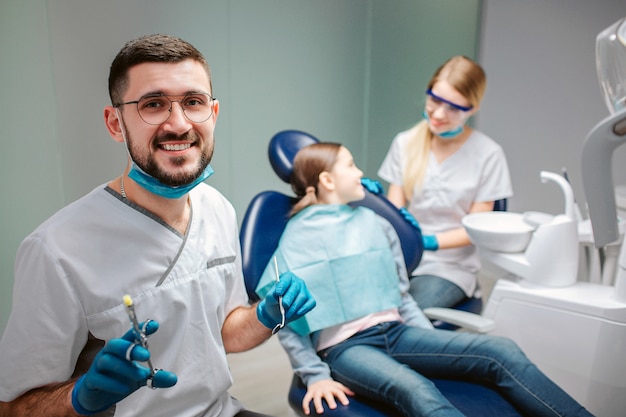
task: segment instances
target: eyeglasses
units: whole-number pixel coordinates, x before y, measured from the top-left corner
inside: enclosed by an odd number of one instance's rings
[[[472,110],[473,106],[461,106],[434,94],[431,89],[426,91],[427,96],[426,101],[426,111],[432,112],[438,109],[438,108],[442,106],[447,115],[452,117],[457,116],[461,116],[465,112]]]
[[[204,122],[210,118],[213,112],[213,101],[216,99],[207,93],[191,93],[185,95],[179,100],[175,100],[169,97],[181,97],[180,95],[176,96],[170,96],[162,94],[156,94],[144,96],[138,100],[121,103],[113,107],[119,107],[123,105],[136,104],[137,110],[140,117],[145,123],[153,125],[159,125],[166,122],[171,115],[174,102],[180,102],[185,118],[194,123],[200,123]]]

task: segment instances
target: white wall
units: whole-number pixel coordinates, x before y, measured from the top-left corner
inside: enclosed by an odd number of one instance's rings
[[[510,201],[510,211],[539,210],[557,214],[563,212],[564,206],[561,190],[554,183],[542,184],[539,179],[539,172],[545,170],[559,173],[566,166],[577,199],[583,209],[585,200],[581,177],[581,150],[588,133],[598,122],[609,115],[600,90],[595,68],[595,43],[597,34],[626,15],[626,0],[484,0],[483,5],[483,19],[480,52],[480,61],[487,71],[488,89],[475,125],[503,145],[511,170],[515,196]],[[616,183],[626,184],[626,149],[618,149],[614,155],[614,176]]]
[[[474,1],[459,0],[418,2],[414,0],[404,1],[387,0],[373,2],[374,8],[372,27],[372,56],[370,62],[371,79],[364,141],[366,153],[354,157],[368,176],[377,178],[377,172],[388,150],[394,136],[399,132],[407,129],[421,120],[425,97],[425,88],[435,70],[452,55],[465,55],[475,59],[480,31],[481,10]]]
[[[13,263],[18,244],[35,226],[64,204],[60,157],[57,141],[56,122],[57,111],[54,100],[48,36],[47,14],[43,2],[13,0],[0,2],[0,129],[2,136],[0,158],[0,329],[3,329],[11,307],[12,277]]]

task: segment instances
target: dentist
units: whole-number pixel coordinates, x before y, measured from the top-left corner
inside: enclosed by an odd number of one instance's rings
[[[225,354],[249,350],[269,338],[277,324],[297,319],[316,305],[301,279],[286,271],[264,300],[249,306],[242,275],[237,222],[233,207],[216,189],[202,182],[212,174],[210,163],[214,148],[214,130],[220,105],[213,94],[209,65],[199,51],[184,40],[164,35],[152,35],[128,42],[113,60],[109,77],[109,92],[112,104],[104,109],[104,122],[111,137],[128,149],[129,165],[121,176],[101,186],[53,215],[21,243],[16,259],[13,309],[0,344],[0,416],[64,416],[87,415],[110,416],[225,416],[250,417],[262,415],[248,411],[227,392],[233,382]],[[124,303],[124,294],[132,296],[136,316],[143,320],[140,334],[131,327]],[[149,335],[149,347],[140,340]],[[157,369],[148,369],[148,363],[153,363]]]
[[[481,266],[478,254],[461,223],[462,217],[470,213],[493,210],[494,201],[511,197],[512,189],[507,162],[502,147],[490,138],[467,125],[468,119],[478,112],[486,85],[485,73],[478,64],[466,57],[455,56],[442,65],[434,74],[426,89],[423,120],[409,130],[400,133],[395,137],[377,175],[389,183],[387,198],[399,208],[405,207],[417,220],[421,227],[425,252],[418,268],[411,273],[411,293],[422,309],[430,307],[451,307],[470,297],[480,297],[477,275]]]

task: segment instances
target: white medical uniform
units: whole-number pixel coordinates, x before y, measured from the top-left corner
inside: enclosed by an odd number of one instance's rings
[[[192,212],[188,233],[182,235],[151,214],[122,198],[110,188],[102,186],[59,211],[35,230],[21,245],[16,258],[13,308],[0,345],[0,401],[10,401],[30,389],[54,382],[66,381],[74,374],[85,373],[90,361],[75,371],[79,357],[89,339],[100,341],[95,351],[106,341],[121,336],[129,330],[130,324],[122,299],[125,294],[131,295],[139,321],[153,319],[159,322],[159,330],[148,339],[153,366],[178,374],[178,383],[171,388],[154,390],[144,387],[117,404],[114,409],[99,415],[132,416],[232,416],[244,408],[226,392],[232,383],[221,335],[221,328],[226,316],[234,309],[248,303],[242,275],[236,215],[230,203],[216,190],[205,184],[201,184],[189,193]]]
[[[494,201],[512,196],[512,187],[506,158],[500,145],[482,133],[474,130],[464,144],[453,154],[439,164],[431,151],[428,159],[428,163],[421,191],[417,185],[407,208],[420,224],[423,234],[432,235],[460,227],[462,217],[469,213],[470,206],[476,202]],[[477,291],[477,274],[481,266],[479,256],[474,245],[464,247],[431,251],[424,251],[421,262],[411,275],[434,275],[449,280],[461,288],[469,298]],[[403,186],[403,167],[412,162],[406,159],[405,149],[411,137],[410,131],[403,131],[396,136],[378,172],[379,177],[392,184]]]

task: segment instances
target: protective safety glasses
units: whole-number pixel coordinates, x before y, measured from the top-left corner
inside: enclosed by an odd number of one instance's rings
[[[426,91],[427,96],[426,99],[426,109],[430,114],[436,110],[441,106],[448,116],[452,118],[456,118],[462,116],[466,112],[472,110],[473,106],[461,106],[435,94],[430,89]]]

